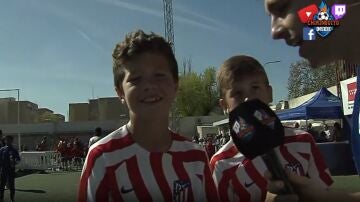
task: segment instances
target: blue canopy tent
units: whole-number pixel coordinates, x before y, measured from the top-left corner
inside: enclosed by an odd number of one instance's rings
[[[320,119],[341,119],[343,116],[341,100],[325,88],[321,88],[313,97],[304,103],[297,107],[292,109],[276,112],[280,120],[297,120]]]
[[[338,97],[334,95],[325,88],[321,88],[313,97],[301,105],[295,108],[278,112],[277,114],[280,120],[299,120],[318,119],[322,120],[327,119],[342,119],[343,117],[342,105],[341,101]],[[344,142],[332,142],[330,143],[323,143],[317,146],[321,152],[326,163],[329,168],[331,173],[335,175],[347,175],[355,173],[355,168],[352,159],[351,149],[349,144]]]

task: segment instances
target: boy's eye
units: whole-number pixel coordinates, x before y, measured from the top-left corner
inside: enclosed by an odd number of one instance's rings
[[[269,1],[267,7],[268,12],[276,15],[280,16],[285,13],[288,9],[290,2],[286,0],[277,0],[279,1],[274,0],[273,1]]]
[[[278,10],[279,14],[284,14],[288,9],[289,4],[287,3],[283,3],[278,6]]]
[[[234,91],[236,92],[232,95],[235,97],[239,97],[242,96],[242,92],[240,91]]]

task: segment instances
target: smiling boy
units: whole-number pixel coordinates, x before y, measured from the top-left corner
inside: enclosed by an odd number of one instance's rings
[[[169,128],[169,111],[176,94],[178,86],[178,69],[175,57],[169,44],[161,37],[153,33],[147,34],[140,30],[128,34],[123,42],[116,45],[113,54],[113,69],[115,89],[122,102],[128,104],[130,121],[126,124],[97,142],[91,147],[85,162],[80,182],[78,202],[94,201],[217,201],[217,191],[211,176],[206,153],[200,146],[173,132]]]

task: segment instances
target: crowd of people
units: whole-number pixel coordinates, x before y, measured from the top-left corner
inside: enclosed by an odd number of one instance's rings
[[[317,127],[313,127],[313,123],[308,123],[307,127],[300,127],[300,124],[296,121],[292,127],[298,129],[304,130],[312,136],[316,143],[333,142],[343,141],[342,129],[340,124],[336,121],[331,128],[328,124],[323,124]],[[230,140],[230,136],[228,132],[221,131],[218,135],[214,134],[206,134],[203,138],[199,138],[199,134],[192,137],[192,142],[196,143],[200,145],[205,149],[207,153],[209,158],[210,158],[222,147]]]
[[[90,139],[89,144],[85,144],[81,141],[79,137],[60,137],[58,143],[55,147],[55,152],[59,153],[60,158],[56,159],[60,165],[59,170],[79,170],[82,168],[84,160],[87,154],[89,146],[94,143],[101,138],[101,127],[96,127],[94,137]],[[20,161],[20,155],[17,149],[13,145],[13,137],[9,135],[3,137],[2,129],[0,132],[0,202],[4,200],[4,191],[7,187],[10,191],[10,200],[13,202],[15,198],[15,184],[16,166]],[[36,145],[36,151],[50,151],[52,148],[45,135],[41,140],[39,144]]]
[[[89,143],[84,143],[79,137],[65,136],[60,136],[57,142],[50,141],[47,136],[43,136],[39,143],[35,145],[35,151],[54,151],[59,154],[59,158],[56,156],[53,157],[60,166],[59,169],[62,170],[67,170],[74,169],[78,170],[82,168],[82,165],[87,154],[89,147],[97,141],[102,138],[102,130],[99,126],[95,130],[94,136],[90,138]],[[2,137],[2,131],[0,130],[1,134],[0,139],[1,139],[0,148],[6,146],[5,141],[5,137]],[[28,151],[27,146],[23,144],[21,147],[21,151]]]
[[[335,122],[332,127],[328,127],[330,126],[328,124],[324,124],[320,127],[315,128],[312,123],[309,123],[306,128],[306,131],[312,135],[314,139],[317,143],[332,142],[336,141],[337,142],[342,141],[345,139],[343,137],[341,125],[337,122]]]
[[[229,133],[226,133],[222,131],[217,135],[215,134],[206,134],[205,137],[201,138],[200,139],[198,135],[193,136],[192,141],[192,142],[196,143],[200,145],[205,149],[207,153],[209,158],[211,158],[215,153],[217,151],[223,146],[230,140],[230,136]]]
[[[82,142],[80,138],[78,137],[62,137],[58,138],[60,139],[57,145],[56,150],[60,155],[60,169],[68,170],[73,168],[77,170],[81,169],[84,161],[89,149],[89,147],[95,143],[102,138],[102,128],[96,126],[94,136],[89,139],[89,143],[87,144]],[[45,136],[39,145],[46,144],[46,138]]]
[[[83,161],[86,155],[88,150],[87,145],[84,145],[79,138],[64,138],[64,137],[59,140],[56,150],[60,155],[60,169],[66,170],[73,169],[71,168],[77,169],[81,168],[82,164]]]

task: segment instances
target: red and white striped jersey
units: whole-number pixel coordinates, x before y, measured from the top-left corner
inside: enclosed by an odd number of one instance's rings
[[[170,148],[167,152],[149,152],[137,144],[132,138],[126,127],[127,126],[123,126],[97,142],[91,147],[86,159],[81,176],[78,194],[78,202],[93,201],[196,201],[217,201],[218,197],[216,187],[212,178],[206,153],[202,147],[179,135],[172,133],[172,144]]]
[[[257,157],[252,160],[248,159],[238,151],[232,140],[225,144],[213,157],[210,162],[210,166],[215,183],[218,189],[220,201],[239,201],[243,202],[250,201],[264,201],[267,193],[267,182],[263,174],[267,170],[266,166],[261,157]],[[333,181],[326,165],[311,135],[303,131],[285,128],[285,141],[283,145],[274,148],[284,168],[289,169],[293,172],[303,176],[307,176],[323,187],[327,187],[331,185]]]

